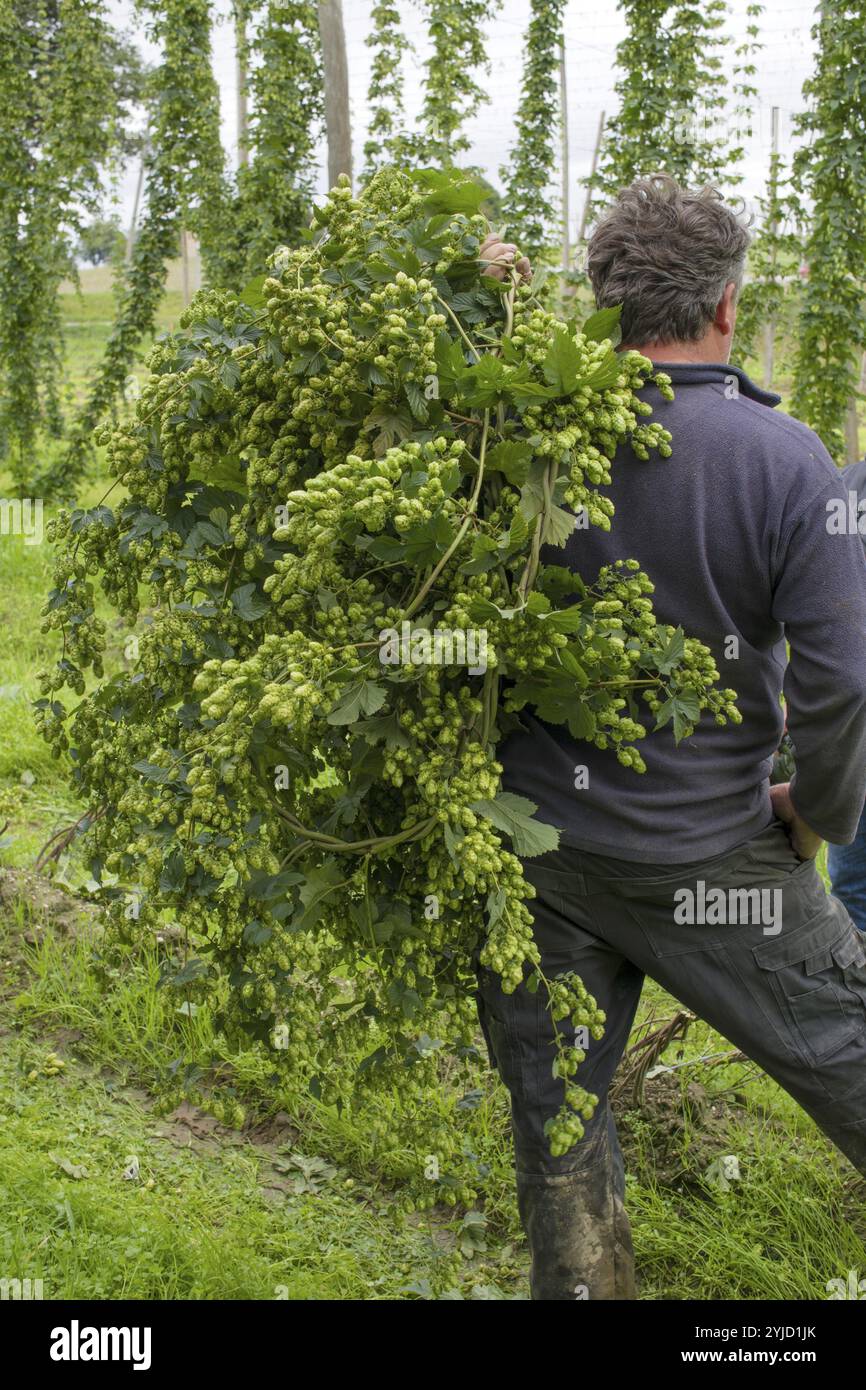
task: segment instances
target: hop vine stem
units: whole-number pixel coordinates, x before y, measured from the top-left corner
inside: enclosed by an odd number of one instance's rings
[[[488,408],[484,413],[478,461],[478,469],[474,487],[468,503],[467,514],[451,543],[405,612],[407,619],[415,613],[421,605],[452,556],[459,547],[471,524],[478,505],[485,472],[485,459],[490,423],[490,412]]]

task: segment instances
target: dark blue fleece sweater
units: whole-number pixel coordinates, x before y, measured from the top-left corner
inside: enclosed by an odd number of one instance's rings
[[[655,584],[654,603],[658,621],[678,625],[711,647],[724,685],[736,689],[743,724],[720,727],[705,715],[693,735],[676,746],[670,725],[640,741],[648,771],[643,776],[621,766],[613,753],[575,740],[562,728],[522,715],[527,731],[510,733],[501,750],[505,786],[536,801],[541,818],[562,828],[562,843],[638,862],[678,863],[707,857],[743,843],[771,822],[768,775],[783,727],[782,691],[798,766],[791,793],[800,815],[821,836],[839,845],[852,841],[866,794],[866,559],[856,527],[849,524],[847,486],[817,436],[805,426],[773,408],[780,399],[759,389],[740,370],[726,365],[662,365],[673,381],[675,400],[667,403],[651,385],[642,392],[672,436],[673,458],[640,461],[624,446],[614,460],[611,486],[604,490],[616,506],[611,531],[577,530],[564,549],[545,548],[544,561],[568,565],[589,581],[613,559],[635,557]],[[577,765],[588,768],[588,786],[575,790]],[[735,658],[725,658],[726,638],[738,638]]]

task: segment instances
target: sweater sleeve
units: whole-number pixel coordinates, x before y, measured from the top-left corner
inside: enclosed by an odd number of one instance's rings
[[[790,530],[776,577],[773,614],[783,624],[790,652],[784,680],[788,730],[794,746],[796,770],[791,786],[792,801],[799,815],[817,834],[837,845],[853,841],[866,794],[866,558],[859,534],[849,529],[847,493],[843,482],[832,479],[800,515]]]

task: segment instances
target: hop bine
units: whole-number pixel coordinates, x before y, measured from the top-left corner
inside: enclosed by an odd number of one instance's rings
[[[240,295],[202,292],[153,352],[134,420],[103,435],[114,483],[97,507],[62,513],[53,527],[58,559],[44,624],[63,638],[59,662],[44,677],[38,717],[89,809],[81,823],[92,872],[119,934],[139,938],[173,920],[190,945],[165,967],[165,985],[210,1014],[225,1049],[253,1037],[285,1085],[340,1107],[379,1095],[383,1147],[442,1156],[441,1171],[462,1173],[419,1200],[473,1200],[476,1179],[461,1152],[459,1086],[476,1068],[475,963],[497,972],[504,990],[539,989],[554,1016],[598,1039],[605,1019],[576,976],[544,978],[520,859],[554,848],[558,832],[535,819],[533,803],[501,791],[496,745],[527,705],[640,772],[647,716],[685,737],[706,713],[722,722],[740,717],[706,647],[654,619],[651,582],[633,559],[605,567],[591,585],[556,561],[578,518],[609,528],[613,509],[603,489],[618,447],[668,456],[671,442],[637,392],[650,381],[668,398],[671,382],[640,354],[615,352],[616,314],[603,310],[580,328],[556,320],[528,285],[486,278],[477,250],[487,231],[479,189],[458,174],[383,172],[356,198],[340,184],[317,213],[311,241]],[[382,634],[408,622],[423,632],[485,630],[484,672],[445,662],[381,659]],[[580,1052],[560,1030],[551,1064],[565,1084],[562,1109],[548,1127],[554,1153],[578,1140],[595,1100],[578,1085]],[[96,608],[96,588],[137,637],[134,659],[122,658]],[[419,1099],[445,1078],[452,1100],[425,1106]]]

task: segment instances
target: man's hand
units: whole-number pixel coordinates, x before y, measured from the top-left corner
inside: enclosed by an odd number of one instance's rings
[[[797,813],[790,796],[790,783],[779,783],[770,787],[771,801],[775,815],[786,824],[791,842],[795,852],[802,861],[811,860],[816,857],[823,841],[821,837],[815,833]]]
[[[484,240],[479,249],[479,259],[487,264],[483,273],[503,282],[507,278],[512,266],[526,282],[531,278],[531,267],[527,256],[518,256],[518,249],[515,244],[502,242],[496,233],[490,232]]]

